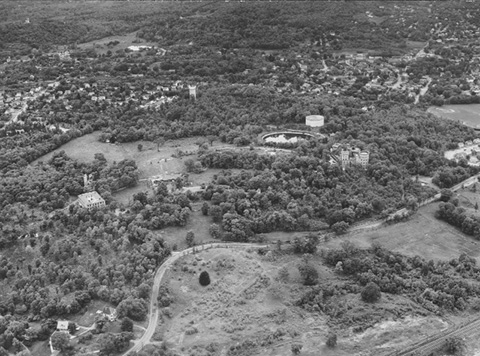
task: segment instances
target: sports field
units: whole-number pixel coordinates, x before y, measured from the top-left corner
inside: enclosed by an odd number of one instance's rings
[[[427,111],[439,117],[445,118],[462,122],[465,125],[476,129],[480,129],[480,104],[461,104],[457,105],[447,105],[440,107],[431,106]]]

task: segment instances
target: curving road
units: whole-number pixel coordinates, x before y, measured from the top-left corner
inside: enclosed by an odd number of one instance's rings
[[[244,243],[228,243],[212,242],[214,243],[197,246],[176,252],[172,252],[172,255],[162,263],[155,273],[150,302],[149,315],[149,321],[146,330],[140,339],[134,341],[134,345],[122,354],[125,356],[132,353],[136,353],[142,349],[144,345],[148,344],[154,333],[158,323],[159,313],[156,303],[158,297],[160,284],[167,270],[181,257],[193,253],[195,248],[197,253],[212,248],[263,248],[269,246],[264,244]]]

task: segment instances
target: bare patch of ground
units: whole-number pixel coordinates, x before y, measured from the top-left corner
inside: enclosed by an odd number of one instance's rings
[[[373,315],[379,321],[369,328],[360,332],[352,326],[342,327],[329,321],[329,317],[320,312],[309,312],[295,305],[295,301],[308,290],[300,281],[297,265],[300,261],[299,256],[281,255],[273,258],[259,255],[255,252],[241,251],[229,249],[213,249],[184,257],[175,264],[165,280],[174,303],[164,310],[164,315],[157,328],[158,339],[166,341],[169,346],[183,354],[231,356],[235,355],[290,356],[292,343],[303,344],[301,355],[382,355],[410,344],[445,328],[447,324],[440,319],[429,315],[407,298],[383,294],[380,303],[368,304],[361,301],[358,293],[349,293],[338,299],[338,304],[347,305],[348,315],[341,317],[362,320]],[[328,268],[322,265],[319,256],[314,256],[311,260],[319,272],[321,283],[339,283],[347,281]],[[324,346],[329,331],[338,334],[338,345],[334,350]],[[210,286],[202,287],[198,281],[199,274],[203,271],[208,271],[211,281]],[[284,266],[289,270],[289,280],[284,284],[277,279],[279,269]]]

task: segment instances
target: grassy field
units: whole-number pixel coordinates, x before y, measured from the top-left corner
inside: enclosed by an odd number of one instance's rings
[[[418,212],[408,220],[397,224],[386,226],[375,230],[354,232],[331,240],[324,245],[325,248],[334,248],[339,247],[342,242],[347,240],[352,242],[361,247],[369,247],[374,241],[391,250],[407,255],[412,256],[419,255],[428,260],[449,260],[453,258],[457,258],[461,253],[465,253],[475,258],[480,262],[480,243],[473,238],[466,235],[454,227],[434,217],[434,213],[437,209],[439,203],[434,203],[420,208]]]
[[[323,314],[306,311],[294,305],[294,301],[308,289],[300,283],[297,267],[299,256],[280,255],[275,258],[263,257],[254,252],[225,249],[214,249],[187,256],[174,265],[166,279],[174,303],[168,309],[167,314],[159,324],[157,334],[175,350],[184,354],[206,354],[206,350],[214,350],[213,354],[224,355],[231,346],[238,345],[247,339],[257,345],[238,354],[273,356],[291,356],[291,343],[302,343],[302,355],[346,356],[355,354],[370,355],[384,355],[396,348],[402,348],[407,344],[445,328],[448,324],[435,316],[418,316],[419,308],[408,299],[384,294],[380,302],[372,305],[361,302],[358,294],[346,293],[339,302],[348,305],[348,314],[357,317],[361,315],[376,315],[379,322],[363,332],[353,332],[353,327],[343,327],[327,324],[327,319]],[[310,262],[319,270],[320,283],[339,283],[343,279],[322,264],[318,256],[313,256]],[[335,349],[329,349],[324,345],[329,332],[336,332],[339,342]],[[198,282],[199,273],[205,270],[209,272],[211,283],[208,287],[201,287]],[[279,269],[284,266],[289,270],[289,280],[285,283],[276,282]],[[392,311],[409,315],[402,319],[393,316]]]
[[[98,40],[94,40],[80,44],[79,43],[78,47],[83,49],[94,48],[98,54],[106,54],[109,50],[113,53],[119,50],[123,50],[128,47],[133,45],[138,46],[153,46],[158,47],[157,43],[146,42],[136,37],[136,32],[132,32],[127,34],[123,35],[108,36]],[[118,41],[119,43],[114,46],[107,46],[108,42]]]
[[[475,128],[480,128],[480,104],[461,104],[457,105],[447,105],[440,107],[430,107],[427,111],[437,116],[453,120],[462,122],[464,125]]]
[[[83,136],[73,140],[32,162],[34,164],[39,161],[48,161],[55,153],[64,150],[69,157],[82,162],[91,162],[94,158],[95,153],[102,153],[110,163],[114,161],[118,162],[124,159],[133,159],[137,164],[140,174],[139,178],[142,179],[164,173],[180,173],[184,171],[184,167],[183,158],[172,158],[172,155],[176,153],[179,149],[183,151],[196,152],[199,147],[195,144],[196,138],[185,139],[169,142],[160,148],[158,153],[155,143],[145,141],[139,141],[130,143],[116,144],[103,143],[98,140],[101,132],[94,132],[94,133]],[[139,143],[143,145],[142,151],[137,150]]]
[[[155,233],[162,237],[168,244],[170,246],[176,245],[179,251],[188,247],[185,241],[186,234],[191,229],[195,235],[195,242],[199,243],[213,240],[209,233],[209,227],[212,222],[210,217],[204,216],[201,212],[201,207],[203,203],[192,203],[192,211],[185,227],[169,227],[156,231]]]

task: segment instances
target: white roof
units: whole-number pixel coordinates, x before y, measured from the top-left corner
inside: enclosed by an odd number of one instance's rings
[[[62,330],[67,330],[68,328],[68,321],[57,321],[57,329]]]

